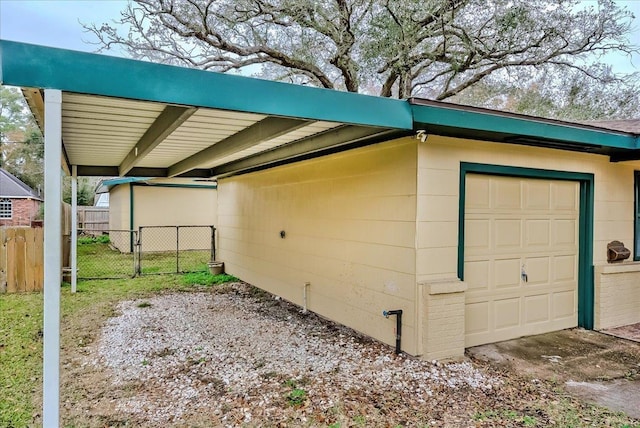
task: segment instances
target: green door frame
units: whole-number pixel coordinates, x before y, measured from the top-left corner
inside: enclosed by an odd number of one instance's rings
[[[464,238],[466,174],[470,173],[539,179],[575,181],[579,183],[580,187],[579,218],[579,247],[578,270],[578,326],[588,329],[593,329],[594,317],[593,247],[594,180],[594,174],[496,165],[460,162],[458,250],[458,277],[464,281]]]

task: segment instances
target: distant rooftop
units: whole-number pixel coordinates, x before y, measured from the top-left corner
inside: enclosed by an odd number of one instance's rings
[[[23,182],[13,175],[4,169],[0,167],[0,198],[12,198],[16,199],[20,198],[23,199],[28,198],[42,201],[43,199],[36,192]]]
[[[640,118],[636,119],[620,120],[601,120],[585,122],[591,125],[608,129],[613,130],[626,132],[635,134],[640,135]]]

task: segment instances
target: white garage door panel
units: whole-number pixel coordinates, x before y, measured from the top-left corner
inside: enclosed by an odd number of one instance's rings
[[[465,248],[464,275],[469,287],[466,293],[466,347],[577,326],[578,217],[579,211],[579,183],[574,182],[502,177],[467,173],[465,203]]]

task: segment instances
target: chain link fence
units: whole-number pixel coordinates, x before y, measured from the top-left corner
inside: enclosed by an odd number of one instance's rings
[[[135,276],[137,269],[137,254],[136,247],[138,232],[134,230],[108,230],[99,235],[95,235],[95,231],[79,230],[77,251],[78,273],[78,279],[102,279],[129,278]]]
[[[143,226],[136,230],[109,230],[98,236],[93,235],[89,232],[79,231],[78,246],[78,279],[105,279],[133,277],[137,275],[167,273],[180,273],[207,270],[207,263],[215,259],[215,226]]]
[[[139,246],[139,274],[168,273],[179,273],[206,270],[208,262],[215,259],[215,226],[144,226],[139,228],[138,242]]]

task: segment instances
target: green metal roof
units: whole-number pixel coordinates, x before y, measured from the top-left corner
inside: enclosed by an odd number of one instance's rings
[[[202,107],[353,124],[404,129],[412,129],[411,108],[405,101],[303,86],[233,75],[159,64],[140,61],[0,40],[0,81],[6,85],[58,89],[71,92]]]
[[[600,128],[584,124],[573,123],[483,109],[418,99],[410,99],[415,129],[423,129],[428,132],[461,136],[485,135],[490,134],[493,140],[517,144],[529,144],[568,149],[576,149],[582,146],[587,151],[607,151],[607,149],[635,149],[639,147],[638,135]]]

